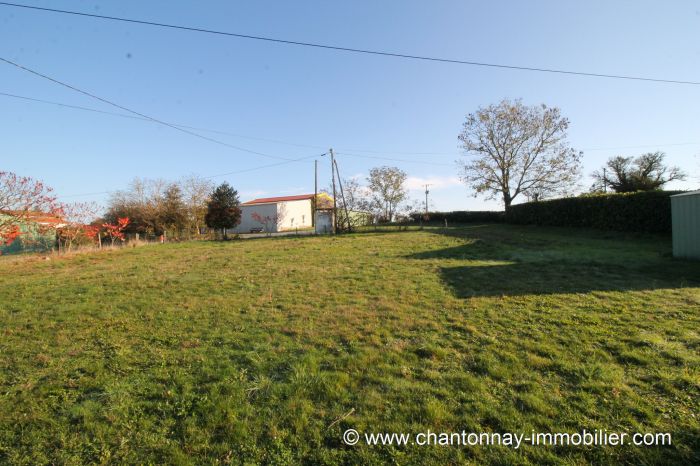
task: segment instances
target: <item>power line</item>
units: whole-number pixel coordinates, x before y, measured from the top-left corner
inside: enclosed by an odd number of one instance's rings
[[[88,107],[41,99],[3,92],[0,92],[0,96],[53,105],[61,107],[97,113],[113,116],[143,121],[151,121],[151,120],[137,116],[114,112],[106,111]],[[225,131],[173,123],[171,125],[192,130],[203,131],[253,140],[268,142],[284,145],[307,148],[324,149],[323,146],[300,144],[272,139],[250,136]]]
[[[54,105],[67,108],[79,110],[144,121],[152,121],[146,118],[120,113],[105,111],[97,109],[41,99],[24,96],[8,93],[0,92],[0,96],[15,98],[28,101]],[[373,158],[382,160],[403,161],[410,163],[415,163],[436,165],[442,165],[439,163],[411,160],[387,158],[378,156],[374,157],[353,153],[356,152],[363,152],[377,154],[394,154],[444,156],[454,156],[457,154],[430,152],[391,152],[371,150],[352,150],[341,154],[354,157],[369,158]],[[299,147],[316,148],[320,149],[323,147],[306,144],[301,144],[269,139],[242,135],[223,131],[172,123],[169,125],[201,131],[206,131],[220,134],[281,144]]]
[[[681,146],[696,145],[700,145],[700,142],[687,142],[683,143],[657,144],[642,145],[630,146],[610,147],[604,148],[596,148],[582,149],[582,151],[605,151],[614,150],[637,149],[647,148],[666,147]]]
[[[372,158],[413,163],[429,163],[433,165],[442,165],[438,163],[379,157],[372,157],[355,153],[360,152],[375,154],[390,154],[440,156],[456,156],[460,154],[440,152],[410,152],[384,151],[357,149],[348,149],[347,151],[337,152],[339,154],[357,157]],[[0,92],[0,96],[15,98],[28,101],[54,105],[62,107],[86,111],[126,118],[144,121],[151,121],[146,118],[120,113],[106,111],[97,109],[41,99],[2,92]],[[271,139],[243,135],[224,131],[186,125],[171,123],[174,126],[196,130],[200,131],[204,131],[237,137],[291,146],[313,148],[324,148],[321,146],[295,143]],[[700,145],[700,142],[686,142],[682,143],[668,143],[609,147],[587,148],[580,149],[585,152],[596,151],[604,151],[649,148],[662,147],[674,147],[679,146]]]
[[[407,59],[434,62],[438,62],[483,67],[580,76],[589,77],[625,80],[632,80],[671,84],[700,85],[700,82],[683,80],[654,78],[629,75],[622,75],[566,70],[528,66],[522,66],[442,58],[366,49],[344,47],[318,43],[306,42],[230,32],[194,27],[169,24],[157,22],[110,16],[81,12],[10,3],[0,1],[0,5],[56,13],[145,25],[232,37],[290,45],[310,47],[329,50]]]
[[[121,117],[145,121],[157,121],[150,118],[121,114],[122,113],[109,112],[91,108],[50,101],[0,92],[2,96],[17,98],[25,100],[55,105],[63,107]],[[370,156],[346,152],[341,153],[346,156],[404,162],[411,163],[437,165],[453,165],[443,163],[422,161],[390,158],[377,156]],[[187,128],[196,129],[202,131],[208,131],[235,136],[235,134],[221,131],[213,130],[182,125],[171,123],[167,125],[174,128]],[[305,145],[289,143],[261,138],[253,138],[265,141],[293,145],[303,147],[320,148],[320,146]],[[235,148],[256,154],[262,154],[262,153],[228,145]],[[286,160],[291,160],[293,159],[271,156],[269,156]],[[365,151],[373,153],[386,153],[377,151]],[[432,155],[428,153],[421,153],[421,155]],[[446,156],[452,154],[442,154]],[[435,156],[440,154],[431,154]],[[222,142],[221,144],[229,145]],[[0,56],[0,60],[3,60]]]
[[[343,155],[355,157],[411,163],[449,166],[453,165],[448,163],[431,162],[374,156],[359,154],[357,152],[372,154],[387,154],[435,156],[458,156],[460,154],[440,152],[415,152],[383,151],[360,149],[349,149],[336,153]],[[88,107],[41,99],[9,93],[0,92],[0,96],[53,105],[61,107],[97,113],[142,121],[152,121],[148,119],[123,113],[111,112]],[[290,146],[322,149],[322,146],[295,143],[265,138],[243,135],[236,133],[173,123],[171,125],[189,129],[214,133]],[[670,143],[608,147],[588,148],[580,149],[585,152],[621,150],[632,149],[700,145],[700,142],[686,142],[682,143]]]
[[[353,149],[339,149],[342,151],[349,153],[355,153],[360,152],[364,153],[377,154],[403,155],[415,155],[436,156],[434,155],[443,156],[455,156],[455,153],[439,152],[417,152],[395,151],[381,151],[375,150]]]
[[[126,114],[106,111],[88,107],[41,99],[9,93],[0,92],[0,96],[53,105],[73,109],[138,120],[145,121],[150,121],[148,119]],[[303,144],[245,135],[225,131],[173,123],[171,125],[194,130],[203,131],[232,136],[241,138],[297,147],[323,149],[323,146],[307,144]],[[453,156],[456,155],[452,153],[436,152],[409,152],[383,151],[359,149],[346,149],[348,154],[358,152],[378,154],[403,155],[438,155]]]
[[[244,173],[278,166],[301,161],[311,158],[320,157],[327,155],[325,154],[316,154],[295,159],[292,159],[276,163],[259,166],[246,169],[208,176],[202,177],[207,179]],[[117,191],[113,190],[111,191],[107,191],[76,194],[57,197],[60,199],[89,196],[94,195],[109,194]]]
[[[423,164],[443,166],[454,166],[454,163],[447,163],[428,161],[423,161],[404,159],[386,157],[365,155],[358,154],[346,152],[336,152],[336,154],[369,159],[384,160],[391,161],[408,163]]]
[[[236,146],[224,142],[166,122],[128,108],[66,83],[26,67],[13,61],[0,57],[0,61],[16,67],[22,70],[82,94],[99,101],[128,112],[150,121],[163,125],[192,136],[220,145],[240,151],[275,159],[286,160],[292,160],[288,158],[259,152]]]
[[[274,167],[291,163],[298,162],[312,158],[319,157],[326,155],[325,153],[321,154],[316,154],[286,161],[256,167],[252,168],[246,169],[214,175],[204,177],[208,179],[236,174],[246,173],[252,171],[268,168]]]

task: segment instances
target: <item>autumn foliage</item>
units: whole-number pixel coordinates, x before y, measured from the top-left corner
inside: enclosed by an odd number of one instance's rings
[[[4,236],[0,237],[0,243],[8,246],[13,243],[14,240],[20,236],[21,232],[19,226],[15,225],[6,229]]]
[[[70,251],[73,245],[86,239],[95,239],[100,230],[96,231],[94,237],[91,237],[90,224],[95,218],[97,214],[98,208],[97,204],[89,202],[76,202],[78,203],[65,204],[61,205],[60,210],[61,217],[63,221],[57,233],[59,241],[63,244],[63,248]]]
[[[124,231],[130,223],[128,216],[124,218],[118,218],[116,224],[106,223],[101,226],[104,228],[106,235],[110,238],[112,246],[116,240],[125,241],[125,236]]]
[[[56,197],[52,194],[53,190],[40,181],[27,177],[19,176],[13,173],[0,171],[0,244],[10,244],[22,234],[21,225],[27,224],[32,218],[39,214],[45,217],[57,217],[60,212],[60,207],[56,200]]]

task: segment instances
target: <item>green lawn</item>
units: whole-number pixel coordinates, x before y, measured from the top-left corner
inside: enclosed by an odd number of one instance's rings
[[[160,463],[183,464],[442,464],[446,463],[535,464],[700,464],[700,264],[671,259],[669,238],[494,225],[476,225],[464,228],[367,233],[335,237],[297,237],[158,245],[52,259],[3,257],[0,263],[0,464]],[[672,447],[453,447],[344,445],[340,437],[348,427],[363,432],[577,432],[584,428],[624,432],[672,432]]]

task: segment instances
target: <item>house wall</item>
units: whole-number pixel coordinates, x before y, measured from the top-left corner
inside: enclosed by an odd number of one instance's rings
[[[264,228],[264,225],[253,219],[253,214],[256,213],[263,218],[268,217],[274,218],[277,214],[277,205],[273,203],[269,204],[258,204],[247,206],[245,205],[241,206],[241,223],[233,229],[228,230],[235,233],[249,233],[251,229]]]
[[[273,203],[246,205],[241,206],[241,223],[235,228],[228,231],[232,233],[248,233],[253,229],[263,228],[267,232],[274,232],[306,228],[310,228],[312,224],[311,200],[300,200],[296,201],[288,201]],[[257,214],[262,218],[277,219],[277,224],[273,219],[266,226],[253,219],[253,214]]]
[[[281,202],[277,204],[277,211],[279,220],[277,228],[277,231],[281,231],[308,228],[312,227],[312,210],[311,205],[312,203],[310,199],[305,200],[289,201]]]

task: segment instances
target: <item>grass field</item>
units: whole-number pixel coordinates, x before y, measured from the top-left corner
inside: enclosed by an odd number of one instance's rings
[[[535,464],[700,464],[700,263],[672,260],[668,238],[495,225],[476,225],[463,228],[367,233],[335,237],[268,238],[226,242],[198,242],[149,246],[45,260],[2,258],[0,266],[0,463],[21,464],[151,463],[188,464],[442,464],[446,463]],[[663,447],[540,447],[350,446],[342,443],[342,433],[349,428],[364,432],[576,432],[582,429],[633,432],[671,432],[674,445]]]

